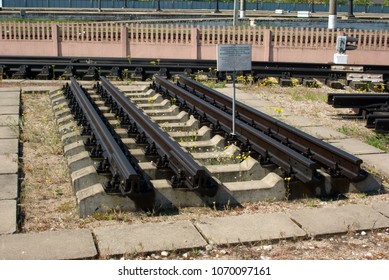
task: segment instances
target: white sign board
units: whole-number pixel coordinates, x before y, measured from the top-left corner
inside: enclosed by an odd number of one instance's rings
[[[228,44],[224,45],[217,45],[217,71],[246,71],[252,69],[251,62],[251,44],[243,45]]]

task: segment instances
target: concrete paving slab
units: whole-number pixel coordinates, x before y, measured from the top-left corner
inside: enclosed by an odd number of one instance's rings
[[[379,212],[383,215],[389,218],[389,201],[384,201],[386,202],[376,202],[372,204],[373,209],[374,209]]]
[[[48,232],[20,234],[0,236],[0,259],[13,260],[60,260],[83,259],[90,259],[97,256],[97,252],[91,231],[86,229],[79,229],[75,230],[49,231]]]
[[[290,217],[297,223],[310,235],[314,236],[348,232],[358,230],[365,230],[389,227],[389,219],[373,209],[372,207],[364,205],[347,205],[342,207],[332,208],[326,208],[306,209],[289,212]]]
[[[381,175],[385,175],[388,176],[389,174],[389,154],[385,153],[380,154],[359,155],[357,156],[362,159],[365,165],[367,165],[370,171]]]
[[[17,231],[17,205],[16,200],[0,200],[0,235],[5,234],[11,234]],[[1,250],[1,245],[0,248]]]
[[[19,106],[20,104],[20,100],[17,98],[3,98],[3,100],[0,96],[0,106]]]
[[[174,250],[188,248],[194,248],[204,246],[207,244],[191,222],[187,221],[179,221],[177,222],[171,222],[151,223],[131,225],[125,225],[106,227],[102,227],[94,229],[94,234],[95,234],[101,256],[110,256],[137,253],[140,252],[147,252],[167,250]]]
[[[0,154],[0,174],[14,174],[18,172],[18,155],[16,154]]]
[[[19,116],[17,115],[0,115],[0,126],[18,126],[19,122]]]
[[[0,115],[19,115],[20,107],[18,106],[0,106]]]
[[[18,139],[0,139],[0,154],[17,154],[18,152]]]
[[[307,133],[317,138],[324,140],[328,140],[333,139],[331,140],[340,139],[344,139],[348,137],[344,134],[326,127],[318,126],[309,126],[307,127],[303,127],[302,130]]]
[[[17,199],[18,197],[18,179],[16,174],[4,174],[0,175],[0,200],[8,200]]]
[[[216,90],[221,93],[230,97],[232,97],[233,93],[233,89],[232,85],[228,85],[228,83],[225,88],[217,88]],[[236,87],[236,96],[238,100],[243,93],[245,92]]]
[[[385,152],[379,149],[369,145],[357,139],[349,138],[345,139],[329,140],[327,142],[334,146],[346,151],[350,153],[355,155],[372,154],[378,154],[385,153]]]
[[[264,214],[246,215],[212,218],[202,218],[197,222],[195,224],[205,238],[212,243],[221,244],[247,242],[254,242],[277,239],[284,238],[304,237],[306,233],[294,223],[289,218],[286,214],[280,213],[272,213],[270,214]]]
[[[19,132],[18,127],[16,127],[0,126],[0,139],[11,139],[18,138],[19,136]]]
[[[0,93],[0,106],[20,106],[20,100],[19,93],[18,93],[6,94],[10,96],[3,95],[3,93]]]
[[[290,115],[290,117],[289,115],[285,121],[285,122],[291,125],[298,127],[302,127],[317,126],[317,124],[312,120],[305,117],[300,116]]]
[[[0,88],[0,94],[5,94],[11,92],[20,92],[20,88],[18,87],[4,87]],[[23,80],[12,80],[12,83],[19,83]],[[2,81],[3,83],[5,82],[3,81]]]
[[[7,99],[10,98],[15,98],[19,99],[20,97],[20,89],[12,89],[10,90],[1,92],[0,90],[0,97],[3,98]]]
[[[241,99],[240,97],[239,101],[247,105],[254,107],[269,107],[274,105],[274,104],[268,101],[264,100],[259,100],[258,98],[254,99]]]

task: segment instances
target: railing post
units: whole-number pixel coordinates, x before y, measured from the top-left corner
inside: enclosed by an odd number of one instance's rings
[[[190,28],[190,29],[192,50],[191,57],[193,59],[199,59],[199,57],[198,52],[200,43],[199,41],[199,37],[198,35],[199,31],[197,27],[194,27]]]
[[[128,32],[128,27],[126,25],[122,25],[121,28],[121,34],[122,52],[122,56],[127,58],[129,49]]]
[[[263,56],[264,61],[271,61],[272,37],[272,33],[270,29],[266,29],[264,32],[264,58]]]
[[[57,24],[56,23],[52,23],[51,28],[51,32],[52,32],[51,36],[52,38],[53,44],[52,48],[53,56],[59,56],[59,28]]]

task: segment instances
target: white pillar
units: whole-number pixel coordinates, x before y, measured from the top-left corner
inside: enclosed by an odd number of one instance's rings
[[[335,29],[336,27],[336,20],[337,18],[336,13],[337,15],[336,7],[337,1],[335,0],[330,0],[329,5],[329,10],[328,25],[328,29]]]
[[[246,0],[240,0],[240,18],[245,18],[246,14]]]

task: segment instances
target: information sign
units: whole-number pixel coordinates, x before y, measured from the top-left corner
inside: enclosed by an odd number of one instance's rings
[[[244,45],[229,44],[225,45],[217,45],[217,71],[246,71],[251,70],[251,45],[248,44]]]

